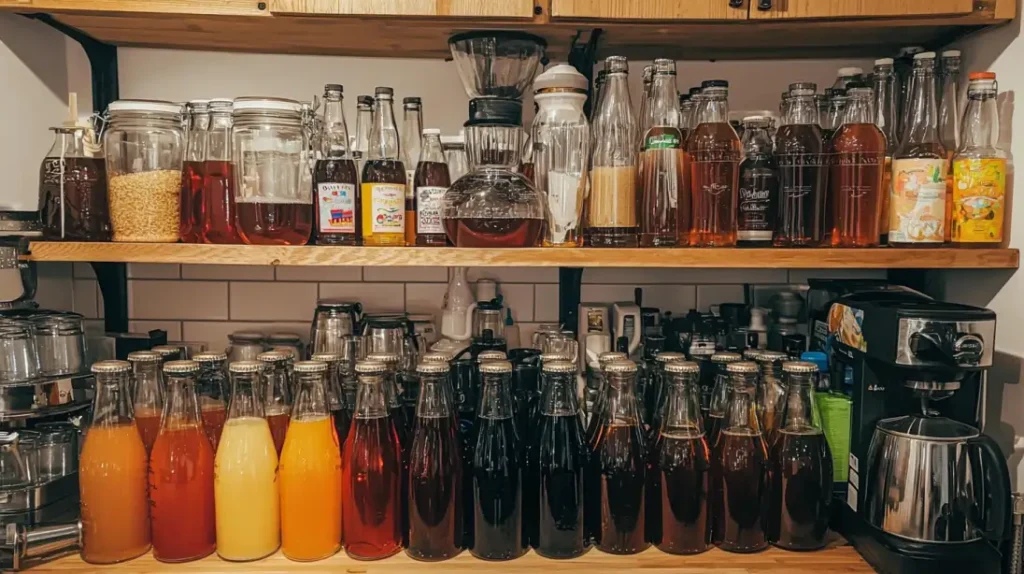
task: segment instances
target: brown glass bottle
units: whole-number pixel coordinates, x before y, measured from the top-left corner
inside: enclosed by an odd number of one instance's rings
[[[735,246],[737,229],[736,209],[739,183],[739,164],[742,158],[741,144],[735,130],[728,124],[728,83],[721,80],[706,81],[696,127],[688,142],[688,152],[690,156],[692,219],[689,245],[706,247]]]
[[[363,244],[375,246],[405,246],[406,172],[400,154],[398,134],[394,119],[392,105],[393,89],[385,87],[376,88],[374,111],[369,143],[368,158],[364,166],[361,180],[362,234]]]
[[[342,107],[342,85],[328,84],[325,88],[324,100],[325,104],[321,150],[324,158],[316,161],[314,168],[313,181],[316,197],[316,243],[324,245],[358,245],[361,237],[361,225],[357,167],[350,154],[347,128]]]
[[[413,181],[414,188],[413,225],[407,225],[407,229],[412,228],[414,232],[412,244],[419,246],[450,246],[443,225],[443,197],[451,183],[448,167],[444,160],[444,156],[440,141],[440,132],[436,129],[426,129],[422,131],[423,139]]]
[[[780,181],[779,201],[776,213],[776,223],[773,235],[773,244],[777,247],[803,247],[820,245],[825,238],[826,204],[826,184],[827,170],[824,164],[827,156],[823,153],[825,145],[818,117],[818,108],[814,101],[816,85],[812,83],[790,84],[789,112],[776,134],[776,152]]]
[[[835,247],[869,247],[878,245],[880,212],[883,199],[883,173],[885,165],[886,138],[874,122],[872,90],[861,83],[853,83],[848,86],[849,102],[841,125],[833,137],[831,144],[834,156],[829,180],[833,227],[831,235],[831,244]]]

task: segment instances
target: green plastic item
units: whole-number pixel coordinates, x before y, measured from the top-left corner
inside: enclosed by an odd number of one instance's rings
[[[852,400],[845,395],[826,392],[817,392],[815,399],[821,414],[823,429],[833,457],[833,470],[834,482],[844,482],[848,481],[849,465],[851,413]]]

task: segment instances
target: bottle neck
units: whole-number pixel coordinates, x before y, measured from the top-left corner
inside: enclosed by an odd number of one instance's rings
[[[819,125],[819,115],[817,106],[814,101],[813,94],[800,94],[791,96],[788,101],[788,112],[785,120],[785,124],[792,125]]]
[[[290,413],[291,399],[288,371],[286,362],[282,361],[266,368],[266,381],[265,412],[266,416],[286,414]]]
[[[915,64],[911,81],[913,88],[906,136],[903,140],[904,146],[909,145],[927,143],[938,143],[937,118],[933,61],[923,61],[919,60]]]
[[[661,416],[662,424],[661,432],[683,433],[687,436],[700,436],[704,431],[702,417],[700,410],[698,394],[696,390],[696,375],[678,374],[666,378],[667,393]]]
[[[453,416],[453,408],[450,396],[447,391],[448,380],[447,375],[420,375],[420,392],[416,407],[416,416],[422,418],[449,418]]]
[[[422,113],[420,105],[404,105],[403,113],[402,141],[405,147],[410,153],[409,162],[417,162],[420,149],[422,129]],[[410,166],[406,165],[406,169],[413,169],[415,165]]]
[[[440,135],[432,133],[422,135],[422,144],[418,161],[423,162],[445,163],[446,162],[442,146],[440,139]]]
[[[362,157],[366,156],[369,146],[369,137],[371,124],[373,123],[373,114],[372,107],[368,106],[358,106],[357,110],[355,134],[355,138],[353,146],[353,153],[358,154]]]
[[[349,140],[347,126],[345,121],[342,96],[338,94],[337,96],[331,95],[326,96],[324,102],[324,111],[323,126],[321,138],[321,150],[325,158],[338,159],[345,157],[349,148]]]
[[[167,398],[161,423],[161,428],[166,428],[173,425],[174,428],[201,426],[201,421],[197,395],[195,389],[195,379],[192,375],[178,374],[166,374],[167,380]]]
[[[372,124],[369,136],[368,158],[372,160],[400,160],[400,149],[399,138],[394,118],[391,98],[378,98],[374,107]]]
[[[851,97],[843,116],[842,124],[870,124],[874,123],[875,117],[872,100],[869,95],[859,96]]]
[[[729,123],[729,109],[727,97],[721,96],[713,96],[707,98],[704,102],[702,107],[698,124],[709,123]]]
[[[574,374],[568,373],[542,373],[541,380],[542,395],[540,400],[542,416],[574,416],[578,414],[579,408],[576,396],[576,382]]]
[[[673,74],[666,74],[660,73],[655,75],[651,87],[650,110],[649,115],[651,122],[649,127],[670,127],[681,128],[681,123],[678,102],[678,94],[675,81],[677,77]]]
[[[821,432],[821,421],[814,398],[814,388],[813,379],[809,376],[800,377],[792,376],[787,379],[788,381],[782,415],[780,429],[786,431],[799,434],[806,434],[812,431]]]
[[[480,406],[478,410],[478,417],[492,419],[504,419],[513,417],[511,405],[510,382],[510,375],[502,374],[483,374]]]
[[[594,134],[594,167],[610,167],[617,166],[630,167],[636,165],[637,141],[637,123],[630,101],[626,72],[616,72],[607,74],[607,80],[601,96],[601,101],[593,122]]]
[[[742,374],[733,374],[729,379],[728,400],[722,429],[748,430],[757,434],[761,431],[756,411],[755,395],[757,378],[757,373],[750,374],[744,373]]]
[[[361,374],[358,378],[358,386],[356,398],[355,418],[368,419],[385,417],[388,413],[384,374]]]
[[[890,150],[895,145],[896,120],[895,77],[891,68],[876,68],[874,83],[874,96],[875,100],[874,111],[874,121],[879,128],[886,136]]]
[[[963,131],[963,142],[960,149],[978,149],[995,151],[998,147],[999,133],[998,109],[995,91],[969,92],[967,108],[964,114]]]
[[[265,416],[263,401],[259,400],[258,392],[259,384],[257,373],[233,373],[232,378],[232,394],[227,419],[250,417],[261,418]]]
[[[330,414],[326,393],[325,377],[326,373],[296,373],[298,391],[291,414],[292,420],[305,420],[321,418]]]
[[[606,373],[606,393],[605,424],[610,425],[625,425],[634,426],[639,425],[641,420],[635,390],[635,374],[621,373]]]
[[[134,411],[128,393],[130,377],[129,372],[123,373],[109,373],[97,374],[95,378],[95,386],[96,392],[93,404],[93,416],[92,427],[112,427],[127,424],[134,420]]]
[[[760,158],[771,155],[773,146],[771,137],[766,127],[762,126],[748,126],[744,128],[743,144],[746,157],[756,158]]]

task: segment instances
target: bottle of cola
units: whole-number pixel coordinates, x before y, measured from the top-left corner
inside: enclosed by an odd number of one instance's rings
[[[751,359],[758,363],[760,375],[756,393],[757,410],[767,446],[773,444],[775,430],[779,426],[786,393],[786,389],[783,383],[782,370],[783,362],[789,358],[785,352],[766,350],[758,350],[752,354]]]
[[[604,410],[607,389],[605,369],[609,363],[628,359],[628,354],[616,351],[608,351],[600,354],[598,358],[598,368],[592,372],[595,380],[592,385],[597,391],[597,395],[586,418],[586,430],[585,439],[591,451],[602,420],[600,413]]]
[[[718,439],[726,412],[727,403],[729,398],[729,384],[730,376],[727,371],[728,365],[733,362],[742,361],[742,356],[737,353],[729,352],[716,352],[710,358],[715,373],[714,386],[711,394],[708,414],[705,424],[709,445],[714,449]]]
[[[647,447],[638,400],[635,393],[636,365],[632,361],[623,360],[609,363],[605,369],[605,394],[586,475],[586,522],[595,544],[602,551],[613,554],[634,554],[642,551],[649,546],[645,530],[645,507]]]
[[[665,399],[662,406],[661,423],[655,435],[651,459],[651,472],[648,479],[648,535],[653,544],[662,551],[673,554],[696,554],[711,548],[711,516],[709,508],[710,480],[710,450],[704,432],[699,406],[699,396],[697,388],[700,366],[695,362],[675,361],[664,364],[663,382],[665,386]]]
[[[787,389],[780,424],[775,433],[769,457],[769,475],[767,527],[768,540],[778,547],[790,550],[811,550],[823,547],[826,542],[833,475],[832,456],[823,431],[813,394],[818,370],[815,364],[807,362],[786,362],[782,367]]]
[[[749,361],[738,361],[727,364],[729,379],[727,405],[719,436],[712,457],[712,490],[713,540],[724,550],[732,552],[754,552],[766,548],[768,544],[764,529],[767,482],[766,476],[767,452],[756,409],[755,390],[759,370],[756,363]]]
[[[662,418],[661,413],[667,394],[665,368],[669,363],[685,361],[685,354],[665,351],[655,355],[649,378],[647,392],[645,398],[645,408],[647,412],[647,419],[650,423],[650,437],[655,437]]]

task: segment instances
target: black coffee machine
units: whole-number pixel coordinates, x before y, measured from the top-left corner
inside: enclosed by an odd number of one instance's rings
[[[836,515],[837,527],[876,570],[885,573],[952,571],[963,567],[965,572],[1000,572],[1001,548],[1009,534],[1009,476],[1004,457],[990,438],[980,434],[986,369],[992,365],[995,331],[995,313],[986,309],[935,301],[913,292],[856,293],[839,299],[828,310],[831,381],[851,396],[849,475],[846,502]],[[981,455],[967,455],[965,451],[981,451]]]

